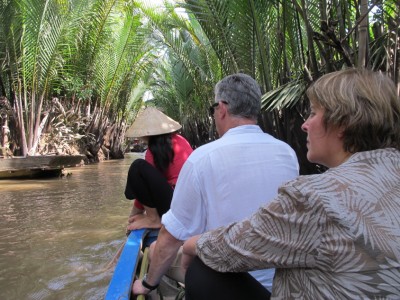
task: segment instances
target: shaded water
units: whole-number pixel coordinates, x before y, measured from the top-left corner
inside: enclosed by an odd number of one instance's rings
[[[130,154],[124,160],[110,161],[66,170],[73,175],[67,177],[38,180],[0,180],[0,299],[103,299],[112,275],[112,269],[104,270],[125,239],[125,227],[132,203],[123,196],[129,165],[137,156]]]

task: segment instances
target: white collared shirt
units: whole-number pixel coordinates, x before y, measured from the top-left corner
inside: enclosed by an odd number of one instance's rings
[[[278,187],[283,183],[297,177],[299,172],[297,157],[292,148],[285,143],[263,132],[258,125],[245,125],[230,129],[219,139],[196,149],[188,158],[181,170],[174,193],[170,210],[162,216],[162,223],[171,235],[180,240],[185,241],[190,237],[245,218],[249,217],[262,205],[273,199],[277,195]],[[271,277],[266,285],[267,287],[273,282]]]

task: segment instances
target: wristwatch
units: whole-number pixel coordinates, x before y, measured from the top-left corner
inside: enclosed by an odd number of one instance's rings
[[[143,286],[151,291],[156,289],[159,285],[159,284],[154,285],[150,285],[150,284],[146,282],[147,277],[147,273],[146,273],[143,278],[142,280],[142,284]]]

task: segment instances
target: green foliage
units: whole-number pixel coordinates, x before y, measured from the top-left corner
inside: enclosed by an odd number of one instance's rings
[[[365,67],[381,70],[390,74],[396,83],[400,83],[399,42],[399,6],[396,0],[382,0],[370,5],[368,16],[362,15],[361,8],[368,0],[356,2],[347,0],[293,0],[289,1],[241,0],[188,0],[178,4],[166,1],[162,7],[155,8],[151,1],[115,0],[0,0],[0,96],[6,96],[14,110],[14,142],[27,153],[34,153],[37,142],[43,134],[56,134],[56,119],[44,117],[53,108],[52,99],[56,97],[79,117],[85,119],[83,132],[88,138],[90,151],[94,154],[101,148],[107,128],[116,125],[120,130],[113,131],[114,147],[122,140],[125,127],[144,105],[155,105],[182,124],[184,133],[194,145],[199,145],[213,137],[211,121],[207,114],[207,108],[213,100],[213,89],[216,82],[226,75],[237,72],[247,72],[260,83],[263,93],[264,126],[280,138],[298,144],[298,151],[302,153],[303,136],[288,125],[301,123],[304,113],[303,94],[308,85],[322,74],[349,66],[359,66],[365,56]],[[359,24],[368,17],[367,43],[360,42],[365,35]],[[81,133],[65,118],[65,132]],[[154,96],[151,102],[143,102],[143,95],[149,92]]]
[[[374,36],[370,36],[370,49],[363,41],[365,37],[362,26],[362,21],[369,17],[361,12],[361,8],[366,7],[367,0],[357,2],[345,0],[310,0],[273,1],[255,0],[246,1],[200,0],[186,0],[184,6],[190,15],[198,20],[221,64],[223,75],[243,71],[253,76],[261,85],[265,94],[262,99],[263,108],[265,112],[262,119],[271,133],[288,142],[295,148],[299,157],[305,161],[305,137],[299,128],[293,128],[292,124],[301,124],[307,108],[303,103],[304,93],[309,84],[323,74],[347,67],[355,66],[373,68],[388,72],[399,86],[400,61],[395,58],[399,56],[399,6],[396,0],[379,0],[381,10],[373,11],[371,5],[368,12],[370,16],[381,14]],[[304,161],[303,173],[313,172],[312,168],[308,170]],[[367,58],[363,64],[363,57]]]
[[[51,100],[54,96],[68,98],[73,102],[78,101],[79,109],[89,109],[89,113],[108,116],[105,120],[112,122],[123,119],[126,113],[127,104],[130,100],[131,91],[140,80],[141,74],[148,72],[153,56],[150,45],[146,43],[147,35],[140,17],[128,1],[114,0],[63,1],[57,0],[15,0],[13,1],[1,1],[0,11],[2,20],[7,20],[0,25],[0,31],[4,37],[0,42],[0,65],[1,93],[6,95],[11,104],[16,103],[15,112],[17,117],[15,130],[20,132],[20,141],[16,141],[23,149],[23,154],[29,153],[34,154],[41,135],[42,121],[54,123],[54,119],[45,119],[44,110],[51,106]],[[93,130],[100,134],[95,121],[88,126],[87,135]]]
[[[183,127],[183,132],[193,145],[200,145],[208,139],[211,123],[207,114],[209,103],[213,101],[213,88],[215,84],[221,77],[221,70],[220,63],[207,37],[202,30],[197,20],[185,14],[180,14],[175,5],[168,4],[162,9],[156,9],[143,2],[136,2],[137,8],[146,18],[151,34],[152,43],[158,50],[158,57],[153,63],[153,71],[148,80],[148,85],[154,98],[150,105],[155,105],[161,109],[167,114],[181,123]]]

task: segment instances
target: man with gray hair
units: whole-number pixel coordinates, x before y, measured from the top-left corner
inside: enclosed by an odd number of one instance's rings
[[[260,87],[254,79],[246,74],[238,73],[224,78],[215,86],[215,102],[210,108],[210,114],[215,120],[216,130],[221,138],[198,148],[190,155],[181,170],[174,193],[170,210],[162,216],[162,226],[156,243],[152,245],[151,264],[144,280],[137,280],[133,287],[133,294],[146,294],[157,287],[163,275],[172,270],[177,253],[184,241],[193,236],[251,216],[259,207],[277,195],[278,188],[281,184],[298,176],[299,169],[296,155],[292,148],[285,143],[263,132],[256,122],[261,110],[261,94]],[[271,290],[274,269],[250,272],[266,289]],[[179,276],[174,275],[174,279],[184,281],[184,273]],[[234,299],[239,299],[242,295],[236,293]],[[246,297],[252,299],[250,290]]]

